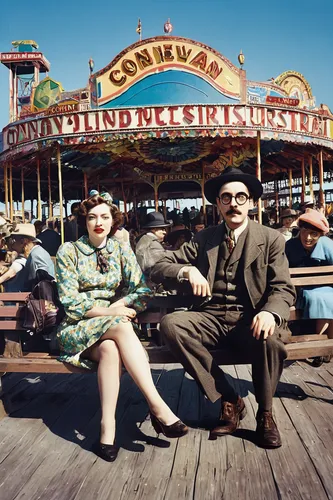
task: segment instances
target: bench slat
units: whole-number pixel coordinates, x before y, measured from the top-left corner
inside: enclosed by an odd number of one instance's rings
[[[326,340],[319,340],[307,342],[300,342],[288,344],[286,347],[288,354],[288,360],[296,360],[303,359],[320,356],[324,356],[333,355],[333,339]]]
[[[291,336],[288,342],[289,345],[289,343],[306,342],[311,342],[319,340],[328,340],[328,338],[326,334],[309,334],[305,335],[297,335]]]
[[[307,267],[293,268],[289,268],[289,271],[291,276],[302,275],[310,275],[314,276],[316,275],[318,276],[324,274],[333,274],[333,266],[319,266],[315,267]]]
[[[333,285],[333,274],[331,275],[326,275],[318,277],[319,276],[309,276],[303,277],[291,278],[291,280],[294,286],[312,286]]]
[[[5,320],[1,321],[1,331],[15,330],[20,331],[25,331],[25,329],[21,327],[21,322],[17,320]]]
[[[24,302],[29,293],[30,292],[3,292],[1,293],[0,294],[0,300],[4,301],[2,302],[11,301]]]
[[[3,318],[16,317],[17,313],[19,309],[19,306],[0,306],[0,318]]]
[[[30,353],[20,358],[0,358],[0,372],[18,372],[23,373],[27,372],[36,373],[91,373],[90,371],[75,367],[66,363],[58,362],[55,356],[41,357],[38,356],[32,357],[34,353]],[[333,355],[333,339],[325,340],[293,343],[286,346],[288,355],[287,360],[296,360],[309,358],[319,356]],[[211,351],[215,360],[221,365],[240,364],[249,364],[250,362],[246,355],[234,354],[227,350]],[[167,347],[147,347],[146,350],[148,354],[150,363],[173,363],[177,362]]]
[[[24,356],[20,358],[0,358],[0,372],[35,373],[90,373],[90,371],[82,368],[78,368],[66,363],[59,362],[55,357],[50,356],[47,358],[41,358],[37,357],[35,358]]]

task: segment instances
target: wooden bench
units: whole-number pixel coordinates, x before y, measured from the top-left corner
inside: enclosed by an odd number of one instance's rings
[[[21,338],[23,331],[17,316],[19,305],[23,303],[28,293],[0,293],[0,300],[6,305],[0,306],[0,341],[3,340],[2,353],[0,360],[0,372],[18,372],[81,373],[87,371],[56,360],[58,356],[43,352],[23,352]],[[329,339],[326,335],[308,334],[291,336],[286,345],[288,360],[296,360],[329,355],[333,355],[333,339]],[[151,301],[148,310],[139,315],[139,324],[159,323],[164,315],[168,312],[181,307],[186,307],[190,305],[191,298],[171,295],[162,296],[157,296]],[[333,285],[333,266],[310,268],[297,268],[290,270],[292,282],[297,288],[310,285],[320,286],[327,285]],[[143,342],[151,363],[170,363],[176,361],[170,351],[164,346],[151,346],[149,342]],[[219,364],[242,364],[250,362],[246,355],[242,354],[232,355],[226,350],[212,350],[213,356]],[[300,312],[291,307],[291,316],[290,321],[300,320]],[[10,301],[11,305],[6,304]]]

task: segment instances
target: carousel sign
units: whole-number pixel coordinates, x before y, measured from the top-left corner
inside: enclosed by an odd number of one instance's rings
[[[284,108],[278,109],[262,107],[239,105],[187,105],[181,106],[147,107],[124,109],[97,110],[40,117],[9,125],[3,130],[4,150],[21,144],[60,137],[80,137],[121,132],[136,132],[154,130],[194,129],[225,130],[229,131],[250,129],[274,131],[329,139],[333,139],[333,119],[302,111]]]
[[[240,97],[240,81],[239,70],[220,54],[207,46],[190,40],[174,37],[156,37],[156,38],[133,45],[123,52],[107,67],[94,76],[97,88],[101,89],[97,100],[99,105],[110,101],[124,92],[132,85],[145,77],[158,72],[177,70],[193,73],[205,79],[218,90],[225,95],[236,98]]]

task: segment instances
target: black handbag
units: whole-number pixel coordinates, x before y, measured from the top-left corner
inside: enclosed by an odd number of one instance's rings
[[[32,291],[28,296],[25,303],[21,309],[21,313],[22,327],[27,330],[39,334],[47,335],[59,324],[65,315],[64,310],[59,300],[58,293],[55,281],[43,280],[35,285]]]

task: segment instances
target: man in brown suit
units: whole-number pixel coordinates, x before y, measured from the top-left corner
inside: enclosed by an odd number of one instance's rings
[[[288,333],[287,321],[289,317],[289,309],[295,299],[295,290],[290,280],[284,238],[276,231],[248,220],[250,198],[256,201],[261,197],[263,190],[261,183],[253,176],[244,172],[241,168],[228,167],[221,175],[205,183],[205,197],[212,203],[216,203],[224,221],[219,226],[211,227],[196,234],[193,240],[174,252],[169,252],[154,266],[152,276],[155,281],[167,283],[172,280],[188,280],[195,295],[202,299],[200,305],[187,312],[177,312],[166,315],[161,322],[161,330],[170,349],[189,374],[193,376],[206,396],[213,402],[221,398],[221,413],[216,427],[210,432],[214,437],[234,433],[246,411],[244,402],[229,384],[223,372],[213,359],[208,349],[215,347],[232,349],[236,352],[244,351],[251,357],[253,383],[258,407],[256,432],[258,445],[268,448],[281,447],[281,438],[272,414],[272,399],[282,372],[286,351],[281,338]]]

